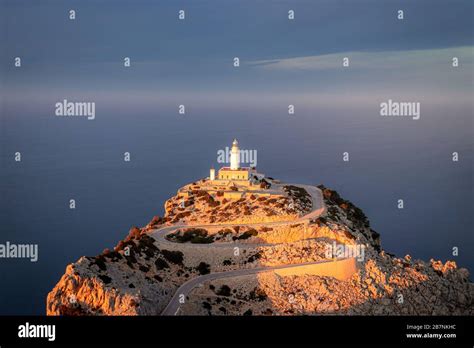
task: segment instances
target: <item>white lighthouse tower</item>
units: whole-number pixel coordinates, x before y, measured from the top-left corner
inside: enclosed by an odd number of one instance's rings
[[[230,152],[230,166],[224,166],[219,169],[217,175],[211,168],[210,178],[213,185],[222,185],[224,186],[233,185],[234,188],[238,186],[241,187],[248,187],[253,185],[256,178],[260,179],[264,177],[263,173],[258,173],[255,167],[241,167],[240,161],[246,159],[246,152],[251,150],[246,150],[240,151],[238,141],[234,138]],[[220,150],[224,154],[225,152],[225,162],[227,162],[229,154],[229,150],[227,146],[225,151]],[[234,195],[239,195],[234,193],[238,191],[232,190]],[[228,197],[229,193],[227,193]]]
[[[212,181],[216,180],[215,179],[215,169],[213,168],[210,169],[210,174],[209,179]]]
[[[240,158],[239,152],[238,141],[235,139],[234,139],[231,150],[230,167],[231,170],[238,170],[240,167],[240,161],[239,156]]]

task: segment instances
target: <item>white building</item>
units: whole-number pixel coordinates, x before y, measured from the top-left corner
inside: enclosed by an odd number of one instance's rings
[[[251,184],[252,179],[257,178],[260,180],[265,176],[261,173],[257,173],[256,168],[244,167],[240,167],[240,151],[237,139],[233,140],[230,156],[230,167],[223,167],[218,170],[217,180],[215,178],[215,171],[212,167],[210,170],[210,180],[214,181],[238,181],[239,183],[248,185]]]
[[[237,139],[234,139],[231,150],[230,167],[231,170],[238,170],[240,167],[240,150],[238,146],[238,142]]]

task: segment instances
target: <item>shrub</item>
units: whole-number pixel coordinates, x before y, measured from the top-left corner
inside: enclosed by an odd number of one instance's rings
[[[110,251],[107,253],[102,255],[105,257],[110,259],[115,262],[122,258],[122,255],[116,251],[114,250],[115,251]]]
[[[126,263],[131,269],[135,269],[133,263],[129,260],[127,260]]]
[[[226,228],[226,229],[221,230],[217,232],[215,236],[215,240],[220,240],[224,238],[228,235],[231,234],[229,235],[233,234],[232,230]]]
[[[220,289],[215,292],[218,295],[223,296],[227,296],[227,297],[231,295],[231,291],[230,287],[226,285],[222,285]]]
[[[257,236],[258,235],[258,231],[254,229],[249,229],[251,230],[246,231],[238,237],[236,238],[240,240],[244,240],[249,238],[253,236]]]
[[[99,275],[98,277],[105,283],[103,284],[108,284],[110,283],[112,279],[109,277],[105,275]]]
[[[165,258],[168,261],[174,264],[177,264],[182,265],[183,259],[183,253],[179,251],[177,251],[161,250],[162,254]]]
[[[100,255],[96,257],[95,257],[91,263],[91,265],[95,265],[94,264],[98,266],[100,270],[105,271],[107,268],[105,262],[105,257],[101,255]]]
[[[202,275],[210,273],[210,265],[204,262],[201,262],[196,268],[197,271]]]
[[[129,230],[129,233],[125,240],[127,241],[133,239],[138,239],[141,233],[141,231],[138,227],[134,226]]]
[[[119,251],[123,250],[126,245],[126,242],[122,240],[120,241],[119,241],[117,245],[116,245],[114,249],[115,251]]]
[[[175,215],[174,220],[175,221],[177,221],[186,217],[192,214],[190,213],[192,212],[186,211],[182,212],[181,212]]]
[[[288,185],[283,187],[284,191],[288,193],[294,200],[302,204],[306,205],[310,205],[311,201],[310,196],[307,191],[303,188],[292,185]]]
[[[260,252],[259,250],[257,253],[249,257],[247,261],[249,263],[251,263],[261,258],[262,254],[261,250]]]
[[[212,243],[214,241],[212,236],[208,236],[208,232],[204,229],[196,228],[197,229],[191,228],[193,229],[188,229],[184,231],[180,230],[173,234],[168,235],[167,239],[176,240],[177,242],[184,243],[189,242],[193,243],[198,244]]]
[[[145,273],[149,271],[149,267],[148,266],[140,265],[139,266],[139,270]]]
[[[259,301],[263,301],[268,298],[267,297],[266,292],[259,288],[255,288],[250,292],[249,297],[250,299]]]
[[[154,239],[151,237],[147,235],[142,235],[142,236],[138,243],[137,247],[137,251],[140,252],[144,252],[147,256],[151,257],[154,256],[155,252],[159,251],[159,250],[154,243]]]
[[[314,221],[318,224],[318,226],[324,225],[328,222],[327,221],[324,217],[319,217]]]
[[[203,197],[207,195],[208,195],[207,191],[203,190],[193,190],[192,192],[198,197]]]
[[[150,226],[159,225],[164,223],[164,219],[163,218],[158,216],[154,216],[150,222],[149,224]]]
[[[82,316],[91,315],[77,303],[76,304],[72,306],[60,305],[59,310],[58,308],[59,314],[59,315],[64,316]]]
[[[218,231],[218,235],[219,234],[223,236],[227,236],[226,235],[234,233],[230,230],[231,229],[226,228],[225,229]]]
[[[133,247],[127,246],[125,247],[130,247],[129,254],[128,256],[124,254],[124,256],[127,261],[128,264],[128,262],[132,263],[136,263],[137,261],[136,256],[135,258],[135,253],[134,249],[135,245],[136,244],[132,243]]]

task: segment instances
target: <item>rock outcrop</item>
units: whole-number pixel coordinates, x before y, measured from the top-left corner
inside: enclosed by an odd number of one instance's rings
[[[211,194],[203,190],[198,181],[185,188],[191,193],[184,197],[180,193],[166,202],[164,217],[154,217],[148,225],[130,230],[129,235],[114,248],[94,257],[81,257],[78,261],[67,266],[65,273],[47,297],[47,315],[159,315],[170,301],[177,289],[188,280],[210,273],[322,261],[328,259],[328,247],[333,245],[364,246],[364,251],[357,271],[349,280],[339,280],[328,276],[306,275],[282,276],[268,272],[209,280],[190,291],[178,314],[219,315],[296,315],[300,314],[397,315],[473,315],[474,286],[466,269],[459,269],[453,261],[449,262],[412,260],[410,256],[399,258],[384,251],[381,246],[380,235],[371,229],[369,221],[362,210],[324,186],[320,186],[326,209],[325,214],[309,221],[297,220],[312,209],[306,190],[289,185],[280,196],[273,194],[262,199],[255,192],[234,200],[225,199],[218,191]],[[162,227],[170,228],[164,240],[156,237]],[[295,221],[287,224],[270,224],[276,221]],[[232,226],[217,225],[232,221]],[[171,227],[185,222],[188,226]],[[260,223],[254,226],[246,225],[253,222]],[[216,226],[199,227],[199,224]]]

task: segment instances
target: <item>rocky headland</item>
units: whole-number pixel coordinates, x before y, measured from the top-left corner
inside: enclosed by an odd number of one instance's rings
[[[113,248],[93,257],[84,256],[66,267],[65,273],[47,297],[46,310],[48,315],[305,315],[319,314],[380,315],[473,315],[474,284],[470,282],[468,270],[457,267],[455,262],[413,260],[409,255],[401,258],[384,251],[378,233],[371,229],[369,221],[361,209],[324,186],[288,185],[269,179],[253,191],[237,186],[222,188],[212,186],[206,178],[183,187],[165,203],[165,216],[155,216],[144,228],[133,227],[127,236]],[[338,245],[344,250],[364,250],[356,255],[328,255]],[[240,191],[241,195],[235,199],[233,194]]]

